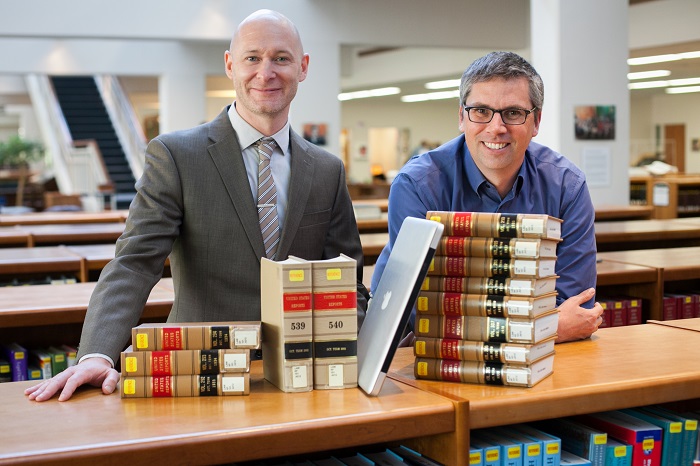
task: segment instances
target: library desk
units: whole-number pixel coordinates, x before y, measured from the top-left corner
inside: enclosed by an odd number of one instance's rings
[[[82,282],[90,281],[90,276],[91,272],[99,272],[115,257],[116,243],[106,243],[104,244],[76,245],[71,245],[65,246],[68,250],[81,257],[81,266],[79,280]],[[165,266],[169,267],[169,259],[166,259]]]
[[[700,333],[659,325],[643,324],[634,326],[601,328],[590,339],[555,345],[554,373],[531,388],[527,388],[420,380],[415,379],[413,370],[414,358],[411,348],[400,348],[392,364],[389,377],[397,381],[456,400],[468,400],[468,413],[463,417],[467,430],[625,408],[690,400],[695,404],[700,396]]]
[[[379,443],[400,441],[407,438],[452,435],[456,426],[455,403],[442,397],[387,379],[379,397],[368,397],[359,389],[319,390],[303,393],[283,393],[262,378],[262,361],[253,361],[251,371],[250,394],[246,396],[121,399],[118,390],[109,396],[94,388],[81,388],[69,402],[59,402],[54,399],[40,403],[28,401],[21,391],[35,382],[0,383],[0,412],[5,413],[3,438],[0,444],[0,464],[49,465],[55,464],[90,465],[216,464],[293,455]],[[48,419],[56,420],[52,426],[47,423]],[[452,445],[460,444],[453,438]]]
[[[14,227],[4,226],[0,226],[0,247],[28,247],[30,240],[30,235],[26,232],[18,229]]]
[[[360,239],[362,247],[365,265],[371,265],[375,263],[383,249],[389,241],[389,233],[360,233]]]
[[[100,223],[125,222],[129,210],[116,210],[114,211],[92,212],[78,211],[80,212],[35,212],[23,214],[6,214],[0,215],[0,226],[19,225],[65,224]]]
[[[382,199],[369,199],[353,200],[352,203],[354,206],[358,205],[362,206],[363,205],[369,205],[379,207],[381,212],[388,212],[388,198],[384,198]]]
[[[690,319],[680,319],[664,321],[656,321],[658,320],[649,321],[648,323],[652,324],[668,326],[683,329],[700,332],[700,318],[694,318]]]
[[[595,207],[595,221],[633,220],[634,219],[640,220],[647,219],[651,219],[654,209],[652,206],[640,205],[600,205]]]
[[[81,258],[63,246],[46,246],[34,248],[25,247],[11,248],[0,248],[0,276],[12,278],[19,275],[30,274],[39,274],[66,273],[72,275],[78,275],[81,268]],[[1,277],[0,281],[5,281]]]
[[[388,213],[382,213],[380,218],[370,219],[361,219],[357,220],[357,224],[358,230],[360,234],[367,233],[388,233]]]
[[[635,249],[670,248],[685,246],[700,246],[700,222],[695,224],[678,219],[652,220],[634,220],[595,222],[595,233],[598,252],[614,251]]]
[[[110,223],[59,224],[29,225],[16,226],[17,228],[29,234],[30,238],[29,246],[44,245],[69,244],[110,243],[114,243],[124,231],[125,226],[125,222],[112,222]]]
[[[50,344],[63,343],[77,344],[89,301],[97,282],[54,285],[40,285],[9,287],[0,287],[0,341],[5,342],[17,341],[29,345],[46,346]],[[174,294],[171,278],[161,279],[153,289],[147,301],[141,319],[145,321],[165,321],[174,301]]]

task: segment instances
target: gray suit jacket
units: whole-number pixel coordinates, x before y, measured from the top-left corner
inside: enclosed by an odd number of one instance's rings
[[[117,242],[116,257],[104,268],[90,301],[79,346],[79,357],[88,353],[103,353],[117,361],[119,354],[129,342],[131,328],[137,324],[150,291],[162,275],[164,261],[169,255],[175,290],[175,299],[168,322],[202,321],[260,320],[260,258],[265,256],[255,203],[251,192],[237,137],[225,110],[213,121],[191,129],[158,136],[150,142],[146,151],[146,169],[136,185],[137,195],[131,206],[124,233]],[[358,319],[363,320],[367,294],[362,284],[363,255],[351,202],[347,189],[343,164],[338,158],[309,143],[291,130],[291,170],[289,201],[277,254],[278,259],[292,255],[311,260],[333,258],[342,252],[358,261]]]

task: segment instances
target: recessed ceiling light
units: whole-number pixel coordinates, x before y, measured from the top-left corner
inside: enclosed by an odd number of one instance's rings
[[[338,94],[338,100],[343,101],[355,99],[385,96],[398,94],[402,91],[397,87],[387,87],[385,88],[381,88],[366,90],[342,93]]]
[[[461,79],[452,79],[448,80],[445,80],[429,82],[424,85],[426,89],[441,89],[455,87],[459,87],[461,83]]]
[[[700,92],[700,86],[689,86],[687,87],[675,87],[666,89],[665,92],[668,94],[674,94],[689,93]]]
[[[459,98],[459,90],[453,90],[447,91],[436,92],[421,94],[417,94],[402,96],[401,99],[402,102],[418,102],[432,100],[437,100],[455,98]]]
[[[691,52],[687,52],[643,57],[631,58],[627,60],[628,65],[640,65],[673,61],[687,59],[700,58],[700,51],[693,51]]]
[[[671,75],[671,70],[654,70],[652,71],[636,72],[632,72],[627,74],[627,78],[630,80],[643,79],[663,77]]]

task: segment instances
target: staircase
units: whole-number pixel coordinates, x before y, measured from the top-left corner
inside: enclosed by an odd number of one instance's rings
[[[131,201],[135,195],[135,179],[124,152],[105,107],[93,76],[54,76],[51,80],[62,111],[73,140],[83,140],[94,139],[97,143],[114,187],[114,203],[117,209],[128,209]]]

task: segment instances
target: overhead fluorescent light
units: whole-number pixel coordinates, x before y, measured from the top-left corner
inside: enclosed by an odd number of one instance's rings
[[[645,79],[663,77],[671,75],[671,70],[652,70],[654,71],[634,72],[628,73],[627,76],[628,80]]]
[[[696,77],[694,78],[687,78],[670,80],[648,81],[644,82],[628,83],[628,89],[643,89],[656,88],[678,86],[700,85],[700,77]]]
[[[461,83],[461,79],[451,79],[449,80],[445,80],[429,82],[424,85],[426,89],[442,89],[454,87],[459,87]]]
[[[414,102],[418,102],[432,100],[438,100],[454,98],[459,98],[459,90],[452,90],[450,91],[446,91],[436,92],[421,94],[417,94],[402,96],[400,101],[409,103]]]
[[[696,85],[700,84],[700,77],[695,77],[697,78],[689,78],[679,79],[669,80],[668,82],[670,86],[681,86]]]
[[[674,94],[689,93],[700,92],[700,86],[688,86],[686,87],[675,87],[666,89],[665,92],[668,94]]]
[[[634,66],[635,65],[641,65],[674,61],[686,59],[700,58],[700,51],[693,51],[691,52],[687,52],[643,57],[631,58],[627,60],[628,65]]]
[[[343,101],[355,99],[385,96],[398,94],[402,91],[397,87],[384,87],[386,88],[381,88],[366,90],[342,93],[338,94],[338,100]]]

